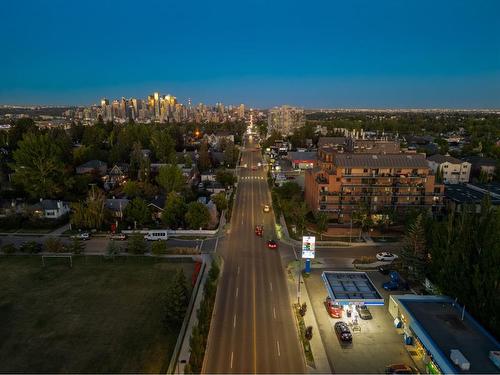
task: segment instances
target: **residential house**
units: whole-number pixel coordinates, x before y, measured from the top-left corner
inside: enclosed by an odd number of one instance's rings
[[[0,217],[5,217],[18,214],[22,214],[26,209],[26,204],[24,200],[18,199],[0,199]]]
[[[160,195],[156,196],[152,199],[148,200],[148,207],[150,208],[153,220],[157,220],[161,219],[162,214],[164,210],[166,199],[167,198],[163,195]]]
[[[425,207],[439,210],[442,206],[443,185],[436,184],[434,175],[428,164],[424,154],[381,154],[333,153],[328,161],[324,160],[321,166],[306,171],[305,178],[305,199],[308,206],[313,212],[326,212],[332,220],[341,223],[349,222],[352,218],[352,214],[362,206],[368,208],[371,213],[378,213],[386,209],[397,210],[404,210],[410,207]]]
[[[99,160],[91,160],[77,167],[76,168],[76,173],[79,174],[96,173],[101,176],[105,175],[107,171],[107,163]]]
[[[113,188],[121,185],[126,181],[128,177],[129,165],[124,163],[119,163],[121,164],[116,164],[109,170],[107,174],[104,178],[105,182],[104,184],[105,188]]]
[[[467,183],[469,181],[471,169],[471,163],[463,161],[447,155],[436,154],[428,157],[427,159],[430,167],[436,174],[442,174],[442,181],[447,184]]]
[[[490,181],[494,178],[496,169],[499,162],[493,158],[489,158],[478,156],[471,156],[462,158],[462,160],[471,163],[471,177],[477,179],[483,174],[485,175],[487,180]]]
[[[105,206],[106,209],[110,211],[114,219],[123,219],[123,213],[125,209],[129,203],[129,199],[119,199],[114,198],[110,199],[106,199]]]
[[[231,133],[227,131],[219,131],[219,132],[208,134],[204,134],[203,139],[208,143],[210,147],[215,148],[219,148],[222,144],[225,141],[229,141],[233,143],[234,143],[234,135]]]
[[[50,219],[58,219],[62,217],[70,212],[70,207],[68,203],[60,200],[45,199],[41,199],[41,201],[32,206],[32,208],[35,214],[43,218]]]

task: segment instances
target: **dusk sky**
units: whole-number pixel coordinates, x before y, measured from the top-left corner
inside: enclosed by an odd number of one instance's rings
[[[239,104],[261,107],[289,104],[312,108],[327,107],[387,108],[392,107],[432,108],[443,107],[468,108],[500,108],[500,31],[499,27],[500,1],[469,0],[323,1],[127,1],[25,1],[19,0],[2,2],[0,77],[0,104],[96,104],[100,98],[143,97],[154,91],[173,94],[183,103],[190,97],[193,102]]]

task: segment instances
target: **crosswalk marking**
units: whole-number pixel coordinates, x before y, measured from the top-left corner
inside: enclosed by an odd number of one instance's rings
[[[265,178],[261,176],[244,176],[240,178],[247,180],[253,179],[251,180],[264,180]]]

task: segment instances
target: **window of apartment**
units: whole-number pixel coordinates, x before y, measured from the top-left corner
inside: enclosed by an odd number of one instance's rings
[[[347,178],[346,181],[347,182],[351,182],[351,178]]]
[[[344,174],[348,175],[352,174],[352,170],[351,168],[347,168],[345,169],[344,170]]]
[[[341,179],[340,178],[336,178],[336,182],[340,182]]]
[[[444,168],[448,168],[448,165],[446,164],[442,167]]]
[[[439,187],[435,187],[434,189],[434,193],[440,193],[440,188]]]
[[[363,173],[368,173],[368,169],[364,168],[366,169],[363,169]]]

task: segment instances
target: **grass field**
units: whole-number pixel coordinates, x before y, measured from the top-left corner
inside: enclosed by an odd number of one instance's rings
[[[125,257],[108,260],[99,257],[73,258],[73,268],[69,268],[68,259],[46,259],[47,267],[42,268],[40,257],[0,256],[0,372],[34,372],[57,373],[64,372],[103,373],[108,372],[159,373],[166,370],[180,327],[165,328],[162,322],[163,301],[162,293],[176,268],[182,267],[189,283],[194,267],[194,263],[180,262],[174,263],[161,259],[141,257]]]

